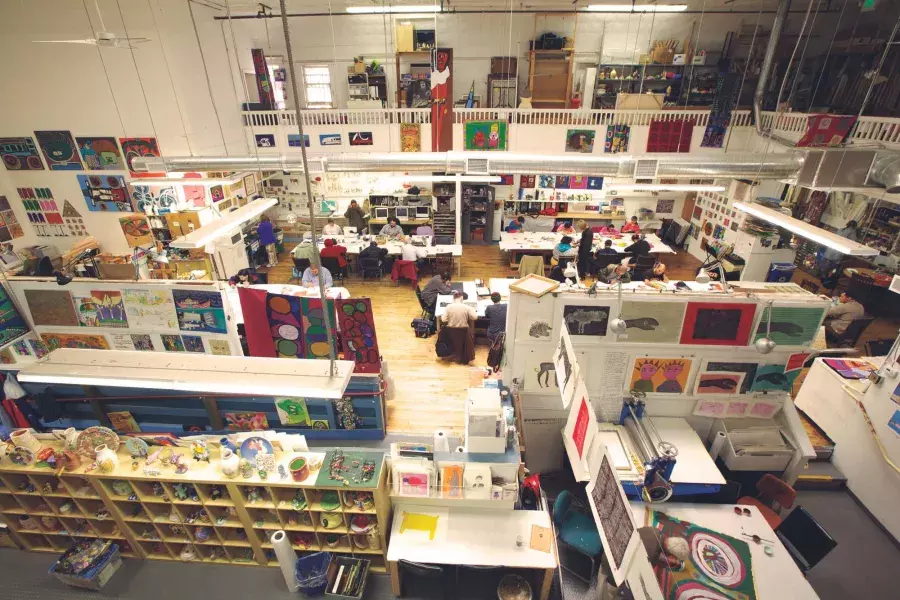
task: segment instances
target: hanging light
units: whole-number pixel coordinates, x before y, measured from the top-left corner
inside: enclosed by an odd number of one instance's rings
[[[771,339],[771,324],[773,301],[768,301],[766,310],[768,315],[767,323],[766,336],[755,341],[755,347],[758,352],[762,354],[769,354],[774,350],[777,345],[775,341]]]

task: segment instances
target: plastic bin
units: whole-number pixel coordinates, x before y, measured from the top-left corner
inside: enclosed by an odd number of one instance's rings
[[[765,281],[768,282],[777,282],[781,283],[788,282],[792,279],[793,274],[797,267],[792,263],[786,263],[772,262]]]
[[[299,558],[296,563],[295,568],[295,574],[300,591],[309,596],[320,595],[324,593],[328,582],[328,570],[333,556],[328,552],[317,552]]]
[[[97,560],[93,566],[78,575],[65,574],[56,572],[56,564],[49,570],[56,578],[70,586],[93,590],[101,590],[117,570],[121,567],[122,563],[118,545],[113,544],[104,556]]]

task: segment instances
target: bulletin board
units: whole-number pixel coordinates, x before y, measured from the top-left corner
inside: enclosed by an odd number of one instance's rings
[[[50,351],[60,347],[158,352],[188,352],[225,355],[242,355],[236,322],[222,283],[151,281],[116,281],[78,278],[64,286],[58,285],[55,278],[12,278],[8,280],[8,291],[15,295],[23,317],[37,336]]]

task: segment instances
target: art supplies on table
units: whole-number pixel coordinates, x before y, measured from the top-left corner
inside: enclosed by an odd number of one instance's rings
[[[823,362],[843,378],[848,379],[865,379],[877,369],[866,361],[861,360],[841,359],[823,359]]]

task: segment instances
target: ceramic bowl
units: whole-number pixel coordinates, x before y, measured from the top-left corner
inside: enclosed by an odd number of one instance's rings
[[[320,521],[323,528],[328,529],[334,529],[343,525],[343,518],[342,513],[330,512],[322,513]]]
[[[289,464],[289,468],[293,481],[298,482],[302,482],[306,480],[310,473],[309,465],[304,457],[298,457],[291,460]]]

